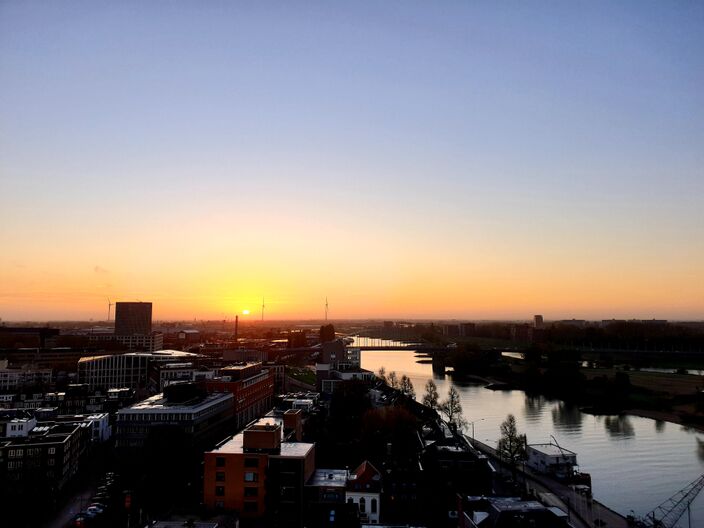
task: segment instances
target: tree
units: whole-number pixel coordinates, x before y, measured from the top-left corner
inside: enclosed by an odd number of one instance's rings
[[[422,400],[423,405],[431,408],[437,410],[439,406],[438,399],[439,401],[439,396],[437,386],[433,380],[429,379],[425,386],[425,393]]]
[[[386,374],[386,370],[384,366],[381,366],[378,371],[376,375],[378,379],[382,381],[383,383],[388,384],[387,376]]]
[[[516,424],[516,420],[513,414],[509,414],[504,422],[500,426],[501,437],[498,442],[497,451],[502,459],[507,460],[514,472],[517,462],[525,458],[526,435],[518,433]]]
[[[391,371],[388,375],[387,379],[388,381],[387,382],[390,387],[395,389],[399,389],[400,385],[398,377],[395,371]]]
[[[416,395],[413,385],[409,377],[405,375],[402,375],[400,383],[400,390],[403,394],[412,399],[415,399]]]
[[[451,386],[448,393],[448,399],[440,404],[439,409],[446,417],[448,423],[456,428],[456,430],[461,431],[467,424],[462,415],[462,407],[460,401],[460,395],[453,385]]]

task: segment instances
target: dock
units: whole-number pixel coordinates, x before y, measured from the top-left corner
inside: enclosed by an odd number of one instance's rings
[[[516,475],[523,477],[528,492],[537,497],[546,505],[560,508],[568,514],[571,525],[577,528],[628,528],[629,524],[625,517],[594,499],[590,494],[584,493],[577,489],[566,485],[546,475],[539,474],[529,468],[520,465],[515,468]],[[503,472],[512,471],[508,464],[501,459],[494,448],[479,441],[465,437],[469,443],[482,453],[488,456]]]

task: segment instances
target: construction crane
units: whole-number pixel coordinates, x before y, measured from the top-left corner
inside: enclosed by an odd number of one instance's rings
[[[630,524],[639,528],[674,528],[686,510],[688,514],[689,526],[691,526],[690,506],[704,486],[704,475],[701,476],[676,493],[642,518],[637,518],[631,514],[629,517]]]

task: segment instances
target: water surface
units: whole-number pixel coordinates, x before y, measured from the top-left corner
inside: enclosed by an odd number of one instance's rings
[[[477,439],[494,446],[499,436],[499,426],[509,413],[514,414],[520,431],[526,433],[529,444],[549,442],[552,434],[561,446],[576,452],[582,470],[591,474],[595,498],[615,510],[625,515],[634,510],[640,516],[650,511],[704,472],[704,434],[675,424],[632,416],[594,416],[582,413],[579,409],[561,401],[529,396],[522,391],[494,391],[484,388],[484,384],[452,381],[451,377],[433,374],[431,364],[417,364],[418,357],[411,351],[363,351],[361,357],[362,367],[376,372],[381,366],[400,375],[406,374],[412,381],[419,399],[423,396],[425,384],[432,376],[443,399],[453,384],[460,394],[464,415],[468,422],[474,422],[474,434]],[[692,505],[692,526],[704,526],[704,493]],[[686,513],[679,525],[687,526]],[[467,434],[472,435],[471,424]]]

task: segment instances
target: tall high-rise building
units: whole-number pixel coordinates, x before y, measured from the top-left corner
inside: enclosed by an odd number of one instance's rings
[[[115,313],[115,335],[147,335],[151,333],[152,319],[152,302],[117,302]]]
[[[543,329],[544,327],[544,323],[543,316],[541,315],[534,315],[534,328],[539,329]]]

